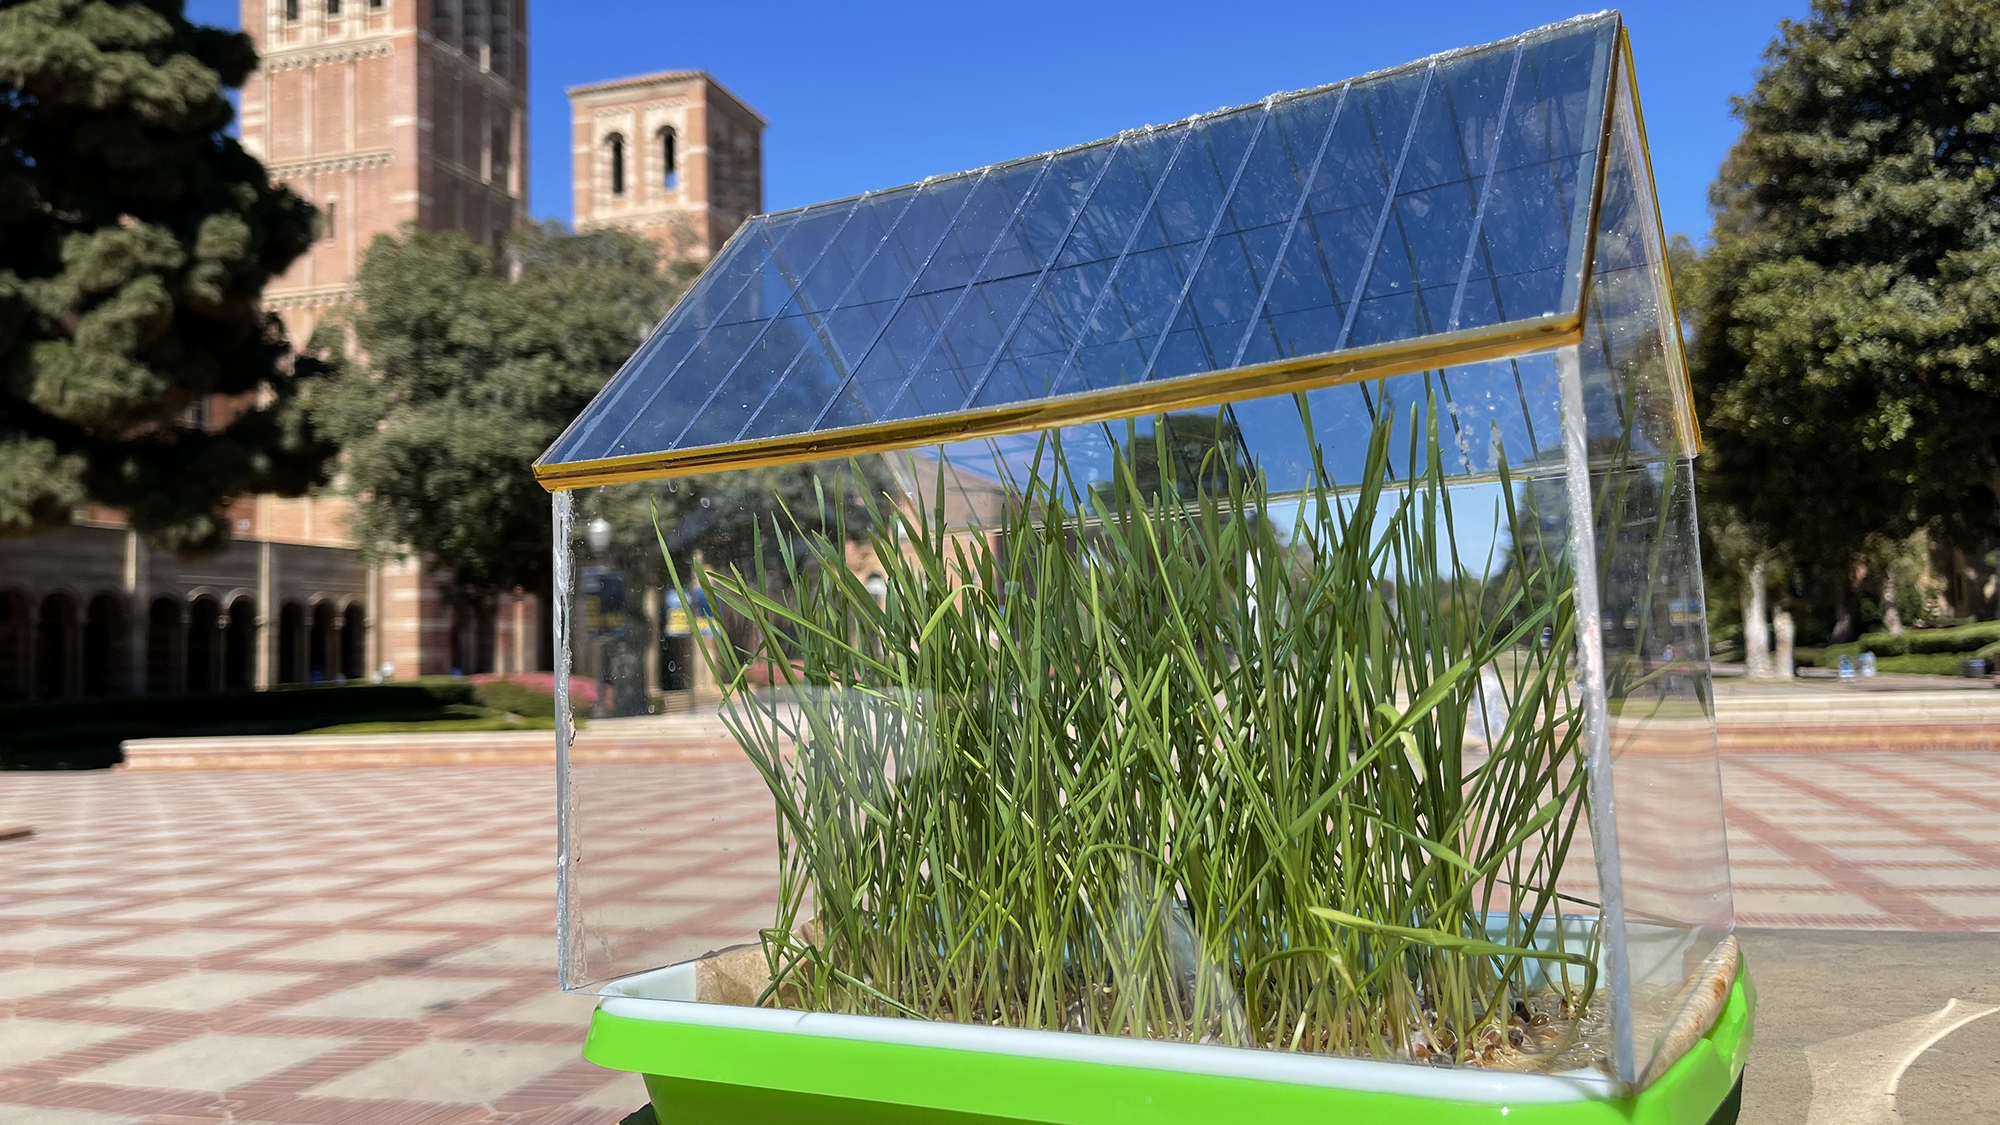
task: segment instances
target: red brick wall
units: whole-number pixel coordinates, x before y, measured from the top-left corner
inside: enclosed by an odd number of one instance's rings
[[[581,229],[610,225],[623,226],[653,238],[667,260],[706,261],[749,215],[761,210],[761,121],[702,72],[686,70],[571,89],[573,190],[576,225]],[[662,188],[662,160],[656,137],[662,123],[674,128],[677,135],[677,186],[671,193]],[[615,131],[626,141],[626,191],[621,194],[610,193],[607,137]],[[717,119],[726,116],[730,135],[744,139],[740,153],[734,142],[719,150],[714,141]],[[725,183],[733,187],[729,201],[717,199],[717,193]],[[741,168],[740,180],[725,180]]]

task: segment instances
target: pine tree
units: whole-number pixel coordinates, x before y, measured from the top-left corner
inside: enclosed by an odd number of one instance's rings
[[[1782,24],[1751,93],[1734,104],[1744,128],[1712,190],[1713,246],[1695,273],[1691,346],[1698,406],[1707,435],[1706,493],[1793,557],[1843,574],[1871,532],[1900,536],[1937,523],[1984,547],[2000,532],[2000,142],[2000,4],[1989,0],[1815,0],[1810,18]]]
[[[329,451],[302,422],[295,374],[277,321],[259,308],[261,289],[310,245],[316,217],[303,199],[270,184],[262,166],[223,131],[233,118],[226,91],[240,86],[257,64],[248,36],[189,23],[178,1],[19,0],[0,4],[0,534],[25,534],[63,525],[75,507],[90,501],[122,509],[150,542],[186,553],[216,549],[229,533],[218,511],[232,496],[259,491],[297,492],[317,482]],[[247,409],[224,425],[203,425],[208,396],[239,396]]]

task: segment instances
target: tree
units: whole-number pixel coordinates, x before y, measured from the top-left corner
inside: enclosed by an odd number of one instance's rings
[[[248,492],[297,493],[318,482],[331,449],[303,422],[299,391],[319,369],[312,360],[292,366],[278,322],[258,305],[262,289],[309,246],[317,220],[308,203],[269,182],[262,166],[223,131],[234,114],[225,91],[239,87],[257,64],[250,39],[242,34],[191,24],[173,0],[137,3],[28,0],[0,5],[0,534],[25,534],[61,526],[76,506],[92,501],[125,510],[134,526],[157,546],[188,553],[219,548],[229,533],[219,511],[230,498]],[[223,395],[232,419],[211,424],[203,407]]]
[[[639,345],[686,283],[685,272],[662,273],[651,244],[631,233],[606,230],[573,236],[550,223],[518,232],[509,246],[518,277],[512,281],[496,256],[460,231],[406,232],[400,239],[381,235],[370,245],[356,279],[358,305],[351,322],[360,358],[338,362],[338,375],[313,397],[312,421],[343,444],[342,488],[356,500],[350,518],[355,536],[376,556],[414,551],[447,571],[460,597],[471,602],[515,587],[546,590],[550,571],[550,503],[529,467]],[[317,343],[332,352],[339,341],[329,333]]]
[[[1902,537],[1940,522],[1989,544],[2000,530],[2000,150],[2000,6],[1980,0],[1816,0],[1808,20],[1782,23],[1751,94],[1734,103],[1744,128],[1712,190],[1713,246],[1695,273],[1691,367],[1708,446],[1704,476],[1708,495],[1793,558],[1846,583],[1870,533]]]

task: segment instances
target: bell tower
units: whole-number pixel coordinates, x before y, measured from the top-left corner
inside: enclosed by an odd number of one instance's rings
[[[747,218],[763,210],[761,134],[766,120],[704,71],[683,69],[568,88],[572,108],[574,217],[578,231],[621,225],[654,239],[667,262],[705,263]]]

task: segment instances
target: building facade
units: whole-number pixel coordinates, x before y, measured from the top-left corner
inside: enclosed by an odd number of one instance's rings
[[[611,226],[626,227],[655,240],[667,262],[705,263],[747,218],[763,210],[762,139],[765,119],[703,70],[679,70],[568,88],[572,116],[574,224],[579,231]]]
[[[414,559],[370,566],[346,540],[338,506],[323,500],[253,497],[231,507],[234,537],[223,553],[188,561],[147,547],[113,511],[87,510],[68,529],[28,539],[0,540],[0,700],[155,692],[212,691],[462,671],[522,671],[539,667],[542,628],[534,598],[506,598],[493,612],[473,615],[447,604],[436,581],[425,581]]]
[[[347,532],[339,499],[252,497],[231,507],[232,542],[222,554],[191,561],[149,550],[113,511],[84,511],[67,530],[23,540],[0,540],[0,699],[243,688],[368,677],[533,669],[544,663],[543,612],[530,595],[505,598],[488,612],[452,606],[442,581],[414,559],[369,565]],[[403,229],[461,229],[493,247],[526,217],[526,0],[242,0],[240,25],[255,40],[262,64],[241,92],[240,136],[273,177],[314,203],[324,216],[320,240],[266,290],[266,306],[279,314],[296,346],[349,300],[361,256],[374,236]]]
[[[112,510],[86,510],[62,532],[0,543],[0,699],[233,689],[424,674],[529,671],[549,666],[549,621],[539,599],[521,592],[476,611],[451,604],[445,582],[416,558],[369,563],[349,535],[338,497],[250,497],[231,506],[232,543],[216,556],[189,561],[149,549]],[[353,299],[353,280],[371,239],[403,229],[459,229],[494,248],[526,218],[527,0],[241,0],[241,26],[255,40],[262,64],[241,92],[240,136],[273,177],[314,203],[324,217],[320,240],[265,292],[298,346]],[[703,71],[676,71],[571,88],[576,229],[624,226],[654,238],[668,261],[703,264],[762,203],[762,117]]]
[[[526,218],[526,119],[527,75],[526,0],[241,0],[241,27],[255,39],[262,66],[243,89],[240,129],[244,146],[265,163],[272,177],[314,203],[324,217],[319,243],[266,289],[266,303],[283,317],[295,344],[303,344],[326,311],[346,302],[362,255],[373,238],[411,225],[424,230],[459,229],[493,247]]]

